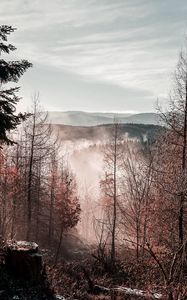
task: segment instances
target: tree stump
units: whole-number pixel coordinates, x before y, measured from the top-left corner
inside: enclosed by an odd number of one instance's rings
[[[40,282],[42,275],[42,255],[38,253],[38,246],[37,244],[33,242],[17,241],[8,241],[7,244],[7,252],[5,260],[5,265],[8,271],[14,276],[18,279],[21,279],[26,280],[32,283],[36,283]]]

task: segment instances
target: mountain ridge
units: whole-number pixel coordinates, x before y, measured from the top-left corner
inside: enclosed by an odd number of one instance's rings
[[[114,122],[114,120],[127,124],[127,123],[142,124],[149,124],[158,125],[159,123],[159,115],[156,113],[151,112],[131,114],[129,113],[123,113],[101,112],[96,112],[74,111],[49,111],[48,114],[48,119],[50,123],[55,124],[78,126],[93,126],[105,124],[110,124]]]

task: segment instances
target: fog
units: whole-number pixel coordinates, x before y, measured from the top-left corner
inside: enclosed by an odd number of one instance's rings
[[[77,226],[78,231],[80,235],[86,242],[91,243],[96,241],[97,237],[96,226],[97,220],[102,218],[103,211],[103,207],[101,189],[100,183],[103,178],[105,173],[104,154],[104,147],[107,142],[109,142],[108,138],[102,141],[94,141],[85,139],[81,139],[76,141],[63,141],[63,146],[64,158],[67,162],[68,166],[75,176],[76,178],[78,196],[80,200],[81,208],[81,219]],[[128,141],[134,142],[132,147],[136,147],[137,139],[133,139],[128,137],[128,133],[127,133],[121,137],[124,144]]]
[[[96,144],[90,141],[86,140],[82,140],[75,143],[68,141],[64,143],[64,148],[65,156],[68,162],[68,165],[76,178],[78,196],[80,200],[81,208],[81,219],[77,227],[80,235],[84,239],[88,242],[91,242],[95,241],[95,235],[93,223],[95,218],[97,218],[101,211],[100,204],[100,182],[103,175],[103,153],[101,149],[101,143],[99,142]]]

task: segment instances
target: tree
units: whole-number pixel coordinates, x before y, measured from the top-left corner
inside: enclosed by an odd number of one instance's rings
[[[117,221],[118,215],[117,211],[120,194],[120,177],[122,168],[123,156],[123,151],[121,135],[120,128],[120,124],[116,122],[112,126],[110,139],[104,150],[105,177],[101,182],[101,186],[104,193],[105,203],[105,212],[107,216],[111,242],[110,251],[110,263],[111,267],[114,267],[116,259],[116,232],[118,220]]]
[[[53,238],[54,238],[54,218],[55,200],[55,196],[57,187],[58,177],[58,166],[57,153],[57,149],[54,149],[53,153],[51,155],[51,160],[50,173],[51,173],[49,177],[50,195],[49,213],[49,217],[48,234],[48,241],[49,247],[51,247]]]
[[[132,242],[132,245],[135,245],[136,249],[136,257],[138,262],[140,254],[144,255],[144,250],[146,242],[148,238],[147,234],[148,228],[149,210],[151,194],[152,182],[152,175],[151,160],[145,156],[145,154],[139,142],[134,142],[131,146],[131,141],[126,144],[126,157],[124,161],[124,198],[127,200],[120,203],[120,208],[122,215],[121,222],[125,229],[125,233],[129,236],[127,240]]]
[[[163,137],[158,141],[157,154],[158,159],[156,164],[155,162],[155,169],[157,169],[157,174],[160,173],[160,177],[159,182],[165,192],[165,196],[176,203],[176,216],[178,224],[178,236],[179,248],[182,245],[187,237],[186,227],[187,219],[186,220],[187,215],[185,211],[187,196],[186,190],[187,160],[187,49],[185,46],[180,53],[178,62],[174,76],[174,87],[170,96],[170,109],[166,113],[162,113],[161,116],[167,129]]]
[[[56,194],[56,212],[57,228],[59,229],[58,236],[59,234],[57,249],[55,259],[55,264],[57,263],[62,243],[63,235],[64,233],[68,231],[68,229],[75,227],[75,226],[78,222],[80,218],[80,214],[81,210],[78,197],[77,198],[76,191],[76,184],[74,176],[70,173],[68,169],[63,167],[62,165],[61,174],[61,175],[59,179],[58,188]]]
[[[11,130],[16,128],[20,123],[23,119],[24,121],[27,116],[27,114],[20,113],[16,114],[15,109],[16,111],[16,105],[21,98],[17,96],[17,92],[19,91],[19,87],[13,87],[5,89],[4,90],[3,85],[12,82],[17,82],[19,79],[28,68],[32,66],[32,64],[26,60],[16,61],[5,61],[4,59],[0,59],[0,82],[1,86],[0,95],[0,141],[8,144],[12,144],[13,142],[7,135]],[[11,44],[7,44],[8,35],[16,30],[11,26],[2,25],[0,28],[0,56],[3,52],[9,54],[17,48]]]
[[[35,232],[35,238],[37,238],[39,233],[39,220],[41,191],[42,179],[42,168],[45,173],[45,166],[48,159],[49,161],[53,149],[52,145],[56,142],[51,138],[52,130],[50,125],[46,123],[47,117],[47,113],[44,113],[40,107],[39,102],[38,96],[34,96],[33,103],[32,113],[28,120],[23,124],[24,138],[25,139],[22,145],[26,152],[25,157],[26,161],[25,172],[25,176],[26,180],[25,185],[25,189],[27,201],[27,208],[26,212],[27,218],[27,228],[26,239],[28,240],[31,238],[32,222],[36,223]]]
[[[151,166],[152,181],[151,188],[151,200],[149,204],[149,210],[150,212],[148,229],[149,233],[149,242],[146,243],[146,249],[154,260],[163,275],[164,285],[168,299],[182,299],[186,297],[185,279],[187,262],[186,264],[187,226],[187,188],[186,190],[187,182],[187,48],[183,48],[180,54],[178,64],[175,71],[174,82],[174,87],[170,95],[170,107],[168,111],[160,114],[165,124],[166,129],[162,135],[151,148],[152,163]]]

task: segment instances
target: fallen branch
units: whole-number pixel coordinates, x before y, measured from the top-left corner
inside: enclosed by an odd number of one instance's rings
[[[120,294],[138,297],[149,299],[161,299],[162,295],[162,294],[154,292],[148,292],[141,290],[137,289],[133,289],[125,287],[120,287],[110,288],[102,287],[104,286],[95,285],[93,291],[98,294],[104,293],[103,294],[114,294],[118,295]]]

